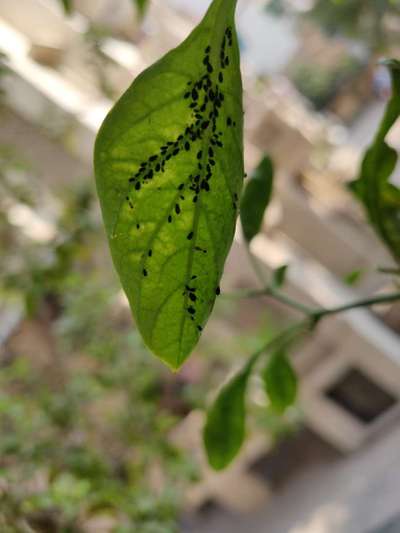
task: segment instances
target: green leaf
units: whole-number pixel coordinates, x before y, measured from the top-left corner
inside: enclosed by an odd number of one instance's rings
[[[240,372],[235,375],[220,391],[215,401],[208,412],[207,419],[203,434],[204,443],[209,463],[216,470],[221,470],[227,467],[235,457],[239,451],[243,443],[245,436],[245,395],[248,381],[253,364],[251,359]]]
[[[73,0],[60,0],[66,14],[71,14],[73,10]]]
[[[214,0],[203,20],[182,44],[141,74],[117,103],[106,118],[97,137],[95,149],[95,174],[104,221],[114,262],[140,331],[149,348],[173,369],[179,368],[195,346],[213,308],[226,257],[232,243],[237,215],[237,202],[243,184],[243,139],[242,88],[237,40],[234,24],[235,0]]]
[[[396,261],[400,262],[400,190],[388,181],[395,168],[398,157],[396,151],[385,142],[385,138],[400,115],[400,61],[390,60],[385,62],[391,73],[393,94],[388,104],[380,126],[373,143],[367,151],[363,160],[360,173],[358,179],[351,183],[350,187],[365,207],[370,221],[378,234],[391,252]]]
[[[240,212],[241,221],[244,237],[248,243],[259,233],[261,227],[265,211],[270,201],[272,193],[274,171],[272,162],[270,158],[264,157],[247,184],[241,201]]]
[[[278,268],[273,272],[272,281],[272,285],[276,288],[280,288],[285,284],[287,272],[289,267],[289,265],[282,265],[282,266]]]
[[[297,377],[287,356],[285,350],[279,350],[272,355],[263,373],[264,386],[272,406],[277,412],[284,412],[286,408],[292,405],[295,401],[297,393]]]
[[[139,12],[141,16],[143,16],[148,6],[149,2],[149,0],[132,0],[134,4]]]

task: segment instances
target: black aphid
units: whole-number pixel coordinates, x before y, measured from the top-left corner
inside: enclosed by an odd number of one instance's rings
[[[187,237],[188,240],[192,240],[194,235],[194,232],[190,232]]]

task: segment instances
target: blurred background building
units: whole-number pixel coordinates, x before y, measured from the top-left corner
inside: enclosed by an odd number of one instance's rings
[[[83,208],[86,188],[93,195],[92,154],[96,132],[113,101],[128,87],[134,77],[187,35],[209,4],[208,0],[153,0],[142,22],[129,0],[75,0],[73,14],[66,17],[58,0],[0,0],[1,104],[0,236],[2,284],[0,306],[0,365],[7,369],[22,353],[39,370],[56,372],[55,383],[61,383],[85,369],[97,368],[87,353],[80,353],[73,368],[54,370],[54,343],[70,341],[75,320],[91,319],[90,309],[75,311],[67,297],[78,289],[60,270],[70,271],[77,258],[61,262],[72,253],[67,243],[79,241],[80,284],[88,278],[108,280],[113,277],[95,199],[89,216]],[[280,305],[268,300],[245,302],[239,307],[222,300],[199,348],[178,378],[169,376],[157,367],[157,383],[161,380],[161,408],[175,415],[168,433],[170,442],[200,466],[198,479],[184,488],[185,501],[180,514],[181,532],[234,533],[400,533],[400,305],[381,306],[378,313],[360,309],[329,320],[292,356],[301,379],[299,406],[279,421],[271,415],[257,383],[253,384],[254,426],[249,441],[236,463],[226,473],[214,474],[205,466],[200,435],[209,382],[217,384],[233,364],[240,362],[258,341],[292,316]],[[363,150],[371,142],[390,91],[390,81],[377,62],[382,55],[400,56],[399,40],[400,8],[384,7],[379,19],[363,7],[328,27],[320,12],[323,2],[240,0],[237,16],[245,90],[245,158],[249,174],[265,152],[273,158],[277,171],[275,199],[252,249],[267,274],[283,264],[289,264],[288,292],[305,302],[326,307],[392,288],[393,282],[376,268],[393,266],[388,254],[365,222],[364,214],[346,190],[346,183],[355,177]],[[227,291],[256,284],[238,233],[226,269],[223,288]],[[112,514],[83,511],[77,504],[81,530],[98,533],[112,531],[119,519]],[[113,278],[114,295],[110,321],[123,332],[131,327],[126,302]],[[155,493],[169,481],[156,469],[144,468]],[[42,464],[33,493],[47,490],[50,477],[44,460]],[[10,480],[1,474],[11,464],[0,456],[0,494],[8,495]],[[10,402],[18,391],[19,376],[3,386]],[[64,531],[55,520],[47,530],[28,521],[31,531]],[[390,143],[400,150],[400,123],[391,134]],[[106,405],[97,405],[98,414],[119,402],[116,390]],[[83,332],[77,332],[75,340],[81,347]],[[394,183],[400,184],[400,169],[394,175]],[[83,439],[90,439],[92,432],[86,428]],[[75,346],[65,352],[86,352]],[[173,531],[163,527],[144,531]],[[25,311],[34,300],[33,313]],[[131,423],[136,425],[134,405]]]

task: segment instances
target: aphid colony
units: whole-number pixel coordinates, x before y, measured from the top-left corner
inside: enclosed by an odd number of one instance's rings
[[[231,64],[226,49],[233,44],[231,28],[227,28],[222,41],[219,57],[220,70],[217,74],[210,59],[211,46],[207,46],[204,52],[203,64],[206,71],[197,81],[189,81],[183,96],[191,112],[192,121],[174,141],[169,141],[160,147],[159,153],[151,156],[145,161],[141,163],[139,169],[129,179],[130,185],[135,191],[139,191],[158,175],[164,173],[169,161],[183,152],[190,152],[196,143],[198,147],[194,161],[195,170],[178,186],[171,213],[167,216],[167,222],[171,225],[175,216],[179,216],[182,211],[181,202],[188,196],[195,205],[203,193],[211,193],[213,172],[216,165],[216,151],[224,147],[222,131],[218,130],[218,120],[225,98],[220,85],[224,83],[224,70]],[[197,287],[186,285],[183,292],[185,309],[193,322],[197,311],[195,305],[198,300]],[[187,240],[192,241],[196,236],[196,226],[187,235]],[[193,245],[193,251],[207,254],[207,250],[199,246]],[[226,127],[235,127],[236,123],[229,116],[226,120]],[[130,208],[134,209],[131,197],[127,195],[126,199]],[[236,212],[238,196],[234,194],[233,207]],[[148,268],[143,268],[143,277],[149,276]],[[147,261],[154,255],[151,249],[147,253]],[[219,286],[215,292],[218,296],[220,292]],[[202,331],[202,326],[197,325],[197,330]],[[192,276],[191,281],[197,280],[197,276]],[[135,226],[140,230],[140,223]]]

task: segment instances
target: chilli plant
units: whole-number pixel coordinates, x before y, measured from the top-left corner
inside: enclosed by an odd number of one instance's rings
[[[108,114],[97,136],[94,158],[97,188],[113,261],[130,304],[134,318],[148,348],[174,371],[178,370],[196,346],[220,292],[219,283],[233,239],[238,212],[247,249],[260,228],[273,189],[273,166],[268,157],[264,158],[244,189],[242,87],[239,50],[234,19],[236,0],[213,0],[204,18],[183,43],[146,70],[137,78]],[[296,310],[302,317],[252,354],[243,367],[221,390],[209,411],[204,431],[204,441],[210,464],[218,470],[227,466],[239,451],[245,436],[245,394],[250,374],[259,369],[272,406],[281,412],[294,402],[296,395],[296,377],[287,354],[299,340],[311,333],[323,319],[348,310],[400,300],[400,292],[381,295],[331,308],[311,308],[290,298],[284,291],[286,266],[273,273],[271,282],[258,291],[247,291],[246,296],[268,295]],[[384,140],[400,114],[400,61],[390,60],[385,62],[392,76],[393,94],[373,143],[365,155],[358,178],[351,185],[352,191],[364,206],[370,223],[387,246],[400,268],[400,190],[389,181],[397,160],[397,154]],[[389,274],[399,276],[400,270],[394,267]]]

